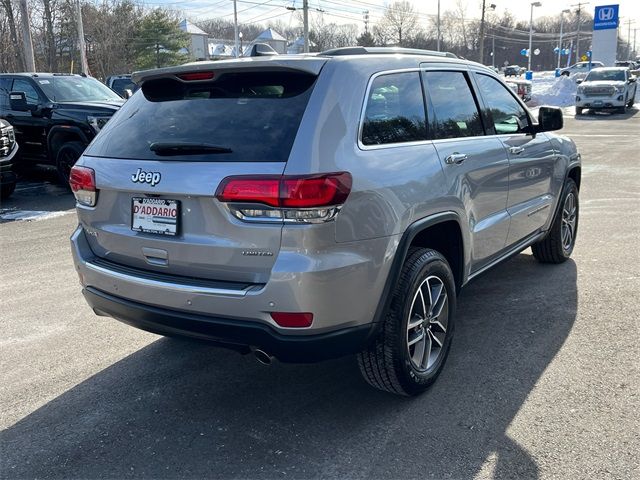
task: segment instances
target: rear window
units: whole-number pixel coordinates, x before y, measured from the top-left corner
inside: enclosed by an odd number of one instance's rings
[[[316,78],[312,75],[295,72],[233,72],[217,75],[210,82],[182,82],[168,78],[149,81],[111,119],[87,150],[85,154],[101,157],[148,160],[163,160],[251,162],[286,162],[289,155]],[[152,150],[151,145],[160,143],[166,145],[207,145],[211,151],[196,151],[186,154],[177,149],[177,153],[169,155]]]

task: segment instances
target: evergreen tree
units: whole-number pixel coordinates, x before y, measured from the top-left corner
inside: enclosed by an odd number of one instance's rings
[[[189,60],[185,50],[189,44],[189,35],[180,29],[178,20],[170,16],[165,10],[155,9],[143,18],[140,28],[139,35],[136,39],[136,67],[142,69],[157,68],[179,64]]]

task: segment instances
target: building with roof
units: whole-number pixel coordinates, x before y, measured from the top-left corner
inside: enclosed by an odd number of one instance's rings
[[[268,28],[255,38],[250,44],[247,48],[249,48],[257,43],[263,43],[267,44],[273,48],[277,53],[282,54],[287,54],[287,40],[281,35],[277,32],[271,28]]]
[[[190,35],[190,44],[188,48],[188,53],[192,60],[205,60],[209,58],[209,49],[208,34],[194,24],[185,19],[179,23],[180,29]]]

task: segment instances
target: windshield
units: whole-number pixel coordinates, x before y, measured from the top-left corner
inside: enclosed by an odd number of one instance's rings
[[[179,161],[183,158],[189,161],[213,161],[286,162],[288,158],[316,79],[315,76],[301,73],[260,71],[262,72],[234,72],[217,75],[212,81],[188,83],[166,78],[147,81],[143,86],[105,126],[85,153],[92,156],[129,159]]]
[[[601,71],[594,70],[589,73],[585,80],[586,81],[619,81],[623,82],[626,81],[625,74],[624,70],[599,70]]]
[[[117,79],[112,82],[111,89],[113,90],[121,96],[124,96],[125,89],[129,89],[133,94],[137,89],[137,85],[129,78],[123,78],[121,79]]]
[[[49,99],[58,102],[91,102],[116,100],[121,101],[120,97],[114,92],[98,81],[90,77],[70,76],[54,76],[46,78],[36,79],[40,87]]]

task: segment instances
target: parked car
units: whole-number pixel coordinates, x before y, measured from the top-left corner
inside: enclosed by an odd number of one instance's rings
[[[637,82],[636,77],[632,75],[627,67],[610,67],[606,68],[598,68],[591,71],[583,81],[578,80],[579,85],[577,89],[576,98],[576,114],[580,115],[584,109],[598,110],[609,109],[614,109],[620,113],[624,113],[627,107],[632,107],[634,103],[637,89]]]
[[[525,72],[525,68],[517,65],[510,65],[505,67],[504,72],[505,77],[512,76],[520,76]]]
[[[14,192],[17,180],[15,172],[13,170],[13,165],[18,149],[18,145],[15,139],[14,130],[12,126],[7,121],[0,119],[0,199],[5,200]]]
[[[398,394],[415,395],[425,390],[442,370],[453,337],[457,294],[467,283],[500,262],[531,246],[539,262],[562,263],[572,254],[577,230],[581,161],[575,145],[569,138],[548,133],[564,126],[561,109],[541,106],[537,120],[499,76],[481,65],[435,52],[398,49],[351,47],[313,55],[271,56],[192,64],[137,73],[133,78],[142,88],[110,120],[72,169],[70,182],[77,201],[78,228],[71,237],[72,254],[86,300],[95,312],[152,332],[206,340],[255,354],[260,361],[310,362],[356,353],[363,376],[374,387]]]
[[[22,162],[38,163],[56,165],[61,182],[67,185],[70,169],[84,149],[112,115],[124,102],[117,94],[95,79],[78,75],[43,73],[16,73],[14,74],[0,74],[0,117],[9,120],[14,127],[17,140],[21,147],[20,154]]]
[[[115,75],[107,77],[105,84],[114,91],[121,97],[126,99],[130,97],[139,87],[131,80],[131,74],[124,74],[122,75]]]
[[[532,88],[532,82],[527,80],[515,79],[504,80],[525,103],[531,100]]]
[[[605,66],[602,62],[596,61],[589,62],[588,60],[583,62],[579,62],[561,70],[559,74],[566,76],[575,75],[584,76],[591,70],[595,68],[600,68]]]
[[[632,61],[628,60],[630,61],[616,61],[614,66],[629,68],[629,71],[630,69],[632,75],[637,76],[635,77],[640,76],[640,61],[635,61],[637,62]]]

